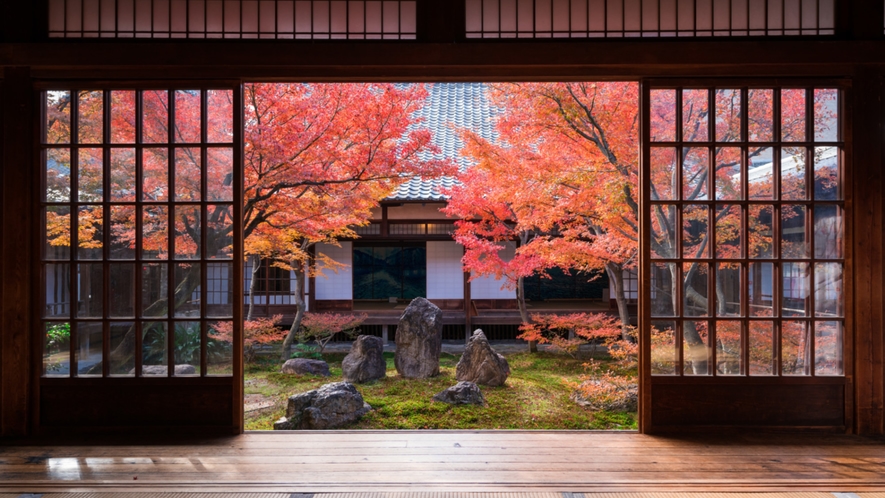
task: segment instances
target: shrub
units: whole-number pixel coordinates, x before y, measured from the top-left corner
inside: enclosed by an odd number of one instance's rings
[[[284,331],[280,329],[277,325],[282,319],[282,315],[275,315],[268,318],[261,318],[244,322],[244,362],[251,363],[255,361],[255,346],[259,344],[265,344],[282,341],[284,337]],[[233,322],[218,322],[212,328],[210,332],[209,337],[218,341],[225,342],[229,344],[233,342]]]
[[[304,314],[300,330],[296,337],[301,344],[311,341],[315,342],[318,348],[318,353],[322,354],[326,346],[337,333],[344,333],[349,339],[357,336],[359,332],[359,326],[369,317],[365,314],[358,314],[308,313]]]
[[[603,313],[577,313],[566,315],[550,315],[532,314],[532,323],[524,324],[520,327],[521,333],[518,338],[528,341],[534,341],[540,344],[549,344],[554,351],[560,351],[575,357],[581,345],[591,343],[595,347],[600,344],[608,345],[621,337],[622,330],[617,318]]]

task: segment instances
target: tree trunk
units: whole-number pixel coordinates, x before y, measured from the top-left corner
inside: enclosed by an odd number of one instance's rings
[[[625,292],[623,276],[623,268],[618,264],[609,262],[605,264],[606,271],[609,275],[610,279],[614,286],[614,292],[622,328],[622,340],[629,340],[630,317]]]
[[[683,328],[682,332],[683,340],[683,344],[676,346],[684,348],[684,357],[685,361],[691,361],[691,366],[693,374],[698,375],[706,375],[709,369],[708,362],[709,355],[707,350],[707,346],[692,322],[688,321],[683,321]],[[681,285],[683,292],[688,300],[691,300],[702,306],[706,307],[706,299],[689,286],[690,276],[690,272],[686,273],[685,280],[679,280],[677,273],[677,266],[674,264],[669,264],[672,283],[673,309],[678,309],[675,301],[677,294],[677,286]]]
[[[531,320],[528,314],[527,309],[524,292],[524,277],[519,277],[517,281],[517,288],[516,290],[518,307],[522,323],[527,324],[531,323]],[[531,353],[536,353],[538,349],[536,341],[529,341],[529,349]]]
[[[262,261],[258,255],[250,255],[251,263],[251,276],[249,290],[249,306],[246,321],[252,321],[254,318],[254,311],[256,282]]]
[[[283,343],[281,357],[281,361],[284,362],[289,359],[291,347],[299,329],[305,312],[305,303],[303,294],[306,276],[303,264],[298,263],[291,265],[294,269],[295,281],[296,286],[294,294],[296,305],[296,314],[291,327]]]

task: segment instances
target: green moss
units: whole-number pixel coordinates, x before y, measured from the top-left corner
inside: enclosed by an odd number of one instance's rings
[[[388,371],[386,378],[356,386],[373,410],[349,429],[636,429],[636,414],[627,413],[592,412],[569,400],[570,390],[566,382],[575,382],[584,371],[583,361],[551,353],[521,353],[506,355],[512,372],[505,386],[496,387],[480,386],[488,404],[484,407],[454,406],[432,401],[432,396],[455,383],[454,370],[459,356],[444,353],[440,358],[441,374],[433,379],[405,379],[398,376],[394,367],[392,353],[384,353]],[[298,376],[279,373],[279,362],[267,361],[247,367],[246,394],[263,394],[278,403],[274,408],[246,414],[246,430],[271,429],[273,423],[285,413],[285,399],[292,394],[314,389],[326,383],[342,381],[341,363],[344,354],[336,353],[323,355],[330,366],[331,377]],[[599,361],[607,364],[612,359],[603,357]]]

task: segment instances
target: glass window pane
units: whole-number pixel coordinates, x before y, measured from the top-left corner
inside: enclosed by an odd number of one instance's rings
[[[103,327],[101,322],[76,322],[77,347],[76,352],[78,376],[82,377],[97,376],[102,376],[103,344]]]
[[[683,263],[684,295],[683,308],[682,312],[683,316],[708,316],[709,286],[709,265],[705,263]]]
[[[839,164],[840,158],[839,148],[835,147],[816,147],[814,150],[814,198],[817,200],[838,200],[842,199],[842,189]]]
[[[174,241],[175,249],[175,259],[197,259],[200,257],[201,235],[201,219],[200,206],[184,205],[176,205],[174,208],[174,219],[175,237]]]
[[[808,327],[808,322],[800,321],[784,321],[782,324],[781,336],[782,372],[784,376],[798,376],[809,375],[809,364],[808,360],[811,346]]]
[[[82,202],[101,202],[103,199],[103,150],[98,148],[86,148],[79,149],[78,160],[78,199]]]
[[[100,205],[87,205],[79,207],[78,216],[78,246],[77,257],[82,260],[98,260],[102,258],[103,235],[104,230],[103,217],[103,207]]]
[[[166,317],[168,313],[168,272],[166,264],[148,263],[142,265],[142,295],[141,312],[143,317],[160,318]]]
[[[44,324],[43,365],[43,370],[42,374],[45,376],[55,376],[68,377],[70,374],[70,349],[71,327],[70,322],[49,322]]]
[[[650,90],[651,124],[651,142],[668,142],[676,140],[676,91],[667,89],[665,90]]]
[[[709,322],[705,321],[687,321],[683,323],[683,358],[684,364],[683,375],[710,375],[711,351],[709,340]]]
[[[233,230],[232,205],[227,204],[225,205],[209,205],[207,209],[208,213],[207,228],[207,257],[210,259],[232,259]]]
[[[806,230],[806,207],[801,205],[781,205],[781,252],[783,258],[800,258],[804,259],[809,257],[809,247]]]
[[[652,248],[652,258],[672,258],[676,257],[676,239],[678,227],[676,217],[676,206],[672,205],[655,205],[651,208],[653,212],[651,221],[653,238],[651,242]]]
[[[233,268],[232,263],[207,263],[207,287],[205,296],[207,308],[206,312],[209,317],[225,318],[233,316]]]
[[[109,276],[109,305],[108,316],[112,318],[125,318],[134,317],[135,313],[135,266],[132,264],[111,264],[108,266]]]
[[[773,172],[774,171],[773,156],[773,149],[769,147],[754,148],[749,149],[748,154],[749,162],[747,175],[748,189],[748,195],[750,200],[763,199],[774,199]]]
[[[808,198],[807,191],[806,149],[797,147],[786,147],[782,149],[781,158],[781,198],[784,200],[804,200]]]
[[[814,206],[814,252],[815,258],[826,259],[835,259],[843,257],[843,247],[844,243],[843,234],[843,214],[841,208],[835,205],[823,205],[819,204]]]
[[[777,375],[776,363],[776,359],[774,355],[775,348],[774,329],[773,323],[768,321],[750,321],[749,326],[749,375],[754,376]]]
[[[805,107],[806,91],[803,89],[781,89],[781,132],[782,140],[788,142],[802,141],[806,140],[806,111]]]
[[[742,233],[742,218],[740,205],[729,205],[721,204],[716,206],[716,232],[715,236],[716,240],[716,258],[733,259],[741,258],[743,253],[741,241]]]
[[[169,181],[169,170],[168,149],[162,148],[145,148],[143,151],[143,185],[141,198],[145,201],[164,201],[168,200]]]
[[[201,333],[200,322],[196,321],[174,322],[174,358],[175,370],[173,375],[178,376],[200,375],[200,363],[202,338]]]
[[[678,190],[678,180],[676,166],[676,148],[653,148],[651,151],[651,186],[652,190],[651,195],[652,200],[676,200],[676,194]]]
[[[743,174],[742,161],[742,152],[740,148],[736,147],[720,147],[716,153],[715,188],[716,200],[740,200],[743,198],[742,193],[742,178]]]
[[[48,206],[45,210],[45,225],[46,235],[44,241],[44,260],[67,260],[70,256],[70,206]]]
[[[70,264],[45,264],[45,307],[43,316],[49,318],[63,318],[70,317],[71,309],[71,287]]]
[[[168,351],[167,332],[167,326],[165,322],[145,322],[142,326],[142,376],[166,376],[168,370],[167,349]]]
[[[200,303],[202,295],[200,287],[200,266],[197,264],[175,264],[175,308],[174,317],[199,317],[200,313]]]
[[[89,318],[102,318],[103,314],[103,268],[101,264],[77,264],[78,274],[77,273],[78,300],[76,304],[78,317]]]
[[[210,143],[229,143],[233,142],[233,92],[230,90],[207,90],[207,97],[208,104],[207,117],[207,141]]]
[[[142,213],[142,232],[143,234],[141,252],[143,259],[168,259],[168,245],[169,229],[168,208],[165,206],[144,206]]]
[[[716,370],[718,375],[742,375],[742,329],[741,322],[728,320],[716,321]]]
[[[748,92],[748,121],[749,141],[754,142],[769,142],[773,141],[773,95],[774,93],[772,89],[750,89]]]
[[[135,112],[136,108],[135,103],[135,91],[111,91],[111,98],[110,142],[115,143],[128,144],[135,143],[135,137],[136,119]]]
[[[651,371],[652,375],[675,375],[677,371],[678,352],[676,348],[676,329],[675,322],[665,321],[656,321],[651,323]]]
[[[168,116],[168,92],[164,90],[150,90],[142,92],[143,111],[142,122],[142,143],[169,143]]]
[[[71,143],[71,121],[70,117],[71,105],[70,91],[47,91],[45,102],[46,126],[44,141],[48,144],[67,144]]]
[[[773,307],[773,277],[774,267],[773,263],[757,263],[753,262],[749,264],[748,272],[749,310],[750,316],[769,317],[776,316]]]
[[[197,143],[201,142],[201,94],[199,90],[175,90],[175,122],[174,137],[176,143]]]
[[[45,200],[48,202],[70,202],[71,198],[71,161],[69,149],[50,149],[46,151],[45,188]]]
[[[227,334],[218,329],[233,331],[233,322],[219,322],[214,324],[210,324],[207,346],[207,375],[224,375],[228,376],[232,375],[233,358],[232,353],[232,334]]]
[[[682,190],[683,200],[708,200],[709,159],[708,148],[692,148],[684,149],[684,155],[682,165]]]
[[[741,118],[742,114],[741,103],[741,91],[738,89],[718,89],[715,91],[716,119],[715,123],[716,135],[716,141],[723,142],[742,141]]]
[[[822,376],[834,376],[843,375],[843,340],[842,323],[839,321],[821,321],[815,323],[815,374]]]
[[[832,142],[838,140],[839,130],[839,91],[836,89],[814,89],[814,131],[815,135],[814,140],[820,142]]]
[[[685,89],[682,94],[682,115],[683,135],[682,140],[687,142],[706,141],[710,140],[709,133],[709,105],[708,90],[704,89]]]
[[[117,202],[131,202],[135,201],[136,185],[136,170],[135,149],[127,148],[115,148],[111,150],[110,179],[110,200]]]
[[[723,317],[728,316],[741,316],[741,268],[739,263],[719,263],[716,276],[716,310],[717,316]]]
[[[110,322],[110,351],[109,372],[111,376],[134,376],[135,334],[135,326],[133,322]]]
[[[201,200],[202,172],[201,152],[199,148],[194,147],[190,148],[175,148],[175,201],[197,201]]]
[[[207,200],[212,201],[232,201],[233,167],[233,149],[229,148],[213,148],[207,149],[206,175],[207,173]]]
[[[810,284],[809,263],[792,263],[784,262],[782,265],[782,292],[781,303],[782,313],[784,317],[800,317],[809,316],[809,303],[808,303]]]
[[[111,218],[109,255],[110,259],[134,259],[135,255],[136,207],[133,205],[114,205],[110,207],[111,213]]]
[[[656,263],[651,265],[651,282],[652,286],[651,295],[652,302],[651,304],[652,316],[670,317],[675,316],[677,307],[675,300],[676,293],[674,288],[681,280],[678,274],[678,266],[674,263]]]
[[[699,258],[708,258],[710,253],[708,232],[709,214],[709,208],[705,205],[683,205],[683,218],[682,222],[683,226],[683,257],[688,259]]]
[[[103,142],[103,93],[100,91],[80,91],[78,97],[78,143],[83,144],[99,144]]]
[[[768,259],[775,258],[773,234],[773,206],[767,205],[749,205],[748,232],[748,255],[750,259]]]
[[[817,263],[815,266],[814,298],[815,302],[815,316],[820,317],[840,317],[844,316],[843,296],[843,267],[841,263]]]

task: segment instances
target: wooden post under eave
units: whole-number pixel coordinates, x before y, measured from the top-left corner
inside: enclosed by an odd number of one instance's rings
[[[33,167],[33,120],[37,107],[34,102],[29,67],[10,67],[5,69],[2,88],[2,166],[0,170],[0,227],[7,236],[0,237],[0,436],[26,436],[32,432],[31,417],[35,417],[36,386],[31,378],[33,361],[39,362],[42,351],[31,338],[36,328],[31,319],[33,286],[37,273],[32,273],[34,266],[32,236],[32,227],[37,225],[39,213],[34,211],[33,194],[37,169]]]

